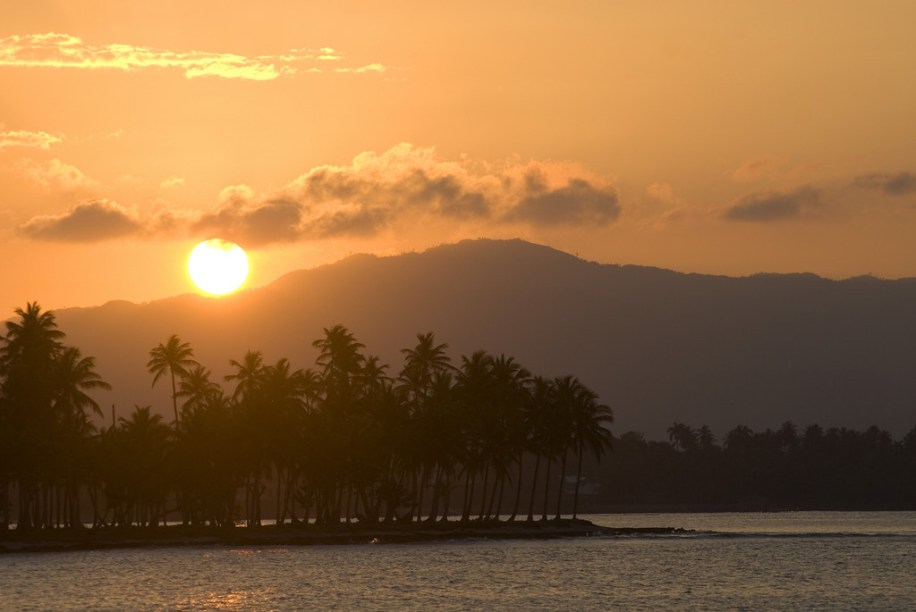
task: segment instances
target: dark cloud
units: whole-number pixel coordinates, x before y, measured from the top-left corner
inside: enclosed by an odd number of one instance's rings
[[[217,209],[200,216],[193,226],[194,231],[222,235],[251,244],[342,236],[368,236],[386,229],[397,228],[402,221],[413,225],[426,222],[469,223],[484,221],[503,224],[520,223],[532,225],[605,225],[617,218],[620,211],[616,189],[580,178],[567,178],[565,185],[556,181],[557,172],[569,177],[568,168],[535,163],[494,166],[465,159],[455,162],[437,162],[432,150],[401,144],[381,154],[369,152],[358,155],[351,166],[320,166],[303,174],[268,201],[261,201],[247,186],[238,185],[225,189]]]
[[[880,191],[890,195],[900,196],[912,193],[916,193],[916,174],[909,172],[900,172],[898,173],[872,173],[859,176],[854,179],[853,184],[857,187]]]
[[[388,217],[384,209],[376,208],[359,207],[352,209],[341,209],[317,218],[306,226],[303,234],[311,237],[322,238],[345,236],[365,236],[374,234],[386,224]]]
[[[507,221],[519,221],[537,225],[605,225],[613,221],[618,217],[620,210],[617,193],[613,188],[599,188],[582,179],[570,179],[566,186],[551,190],[541,181],[529,174],[526,178],[526,186],[530,193],[510,209],[506,216]]]
[[[431,176],[425,170],[417,168],[408,170],[405,175],[391,180],[372,175],[363,176],[345,171],[323,168],[306,175],[302,181],[301,196],[303,200],[314,203],[333,201],[360,206],[377,212],[367,216],[376,216],[379,206],[387,209],[394,216],[406,208],[415,208],[456,218],[488,217],[490,210],[490,204],[484,195],[463,184],[462,179],[454,175]]]
[[[820,193],[809,185],[788,193],[769,192],[747,195],[724,212],[724,218],[734,221],[759,222],[766,222],[779,221],[799,218],[805,209],[817,205],[820,198]]]
[[[351,200],[362,196],[366,188],[365,181],[344,171],[325,167],[310,171],[301,181],[301,194],[303,198],[313,201],[344,200]]]
[[[33,218],[17,229],[21,234],[40,240],[70,242],[96,242],[139,233],[142,228],[141,224],[116,203],[104,200],[98,200],[79,204],[66,213],[56,216],[39,216]]]
[[[296,240],[300,234],[299,228],[303,214],[302,205],[298,202],[287,199],[274,199],[252,206],[240,198],[234,197],[214,211],[203,215],[193,224],[192,228],[196,233],[207,232],[218,233],[231,239],[253,245]]]
[[[473,190],[462,184],[461,179],[453,175],[446,175],[438,177],[431,177],[423,170],[418,169],[393,185],[390,194],[393,198],[399,198],[411,205],[448,217],[465,219],[489,217],[491,205],[483,194]]]
[[[366,237],[385,231],[419,228],[478,231],[484,222],[488,228],[495,225],[564,226],[606,226],[621,214],[616,189],[598,179],[582,178],[579,167],[550,162],[487,162],[463,157],[453,161],[438,161],[433,148],[419,148],[404,142],[382,153],[362,152],[347,166],[320,166],[310,170],[283,187],[266,194],[257,194],[249,185],[237,184],[224,188],[211,211],[179,210],[163,206],[136,216],[111,202],[97,201],[79,205],[64,215],[36,217],[20,228],[22,235],[48,240],[92,241],[131,234],[147,237],[191,234],[200,237],[221,237],[249,246],[335,237]]]

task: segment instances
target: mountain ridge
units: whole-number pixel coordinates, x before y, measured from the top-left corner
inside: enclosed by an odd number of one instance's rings
[[[833,280],[807,274],[734,277],[682,273],[658,268],[590,262],[552,248],[517,240],[475,240],[435,247],[426,251],[393,256],[354,255],[332,264],[291,272],[263,287],[218,300],[187,294],[140,304],[113,300],[99,307],[55,310],[68,342],[96,358],[99,372],[116,388],[99,402],[118,405],[118,414],[125,417],[134,404],[150,404],[164,415],[170,403],[164,386],[152,388],[145,367],[149,349],[174,333],[192,344],[200,361],[222,382],[230,358],[239,359],[246,350],[262,350],[268,362],[287,356],[295,367],[312,367],[316,354],[311,345],[325,327],[343,324],[396,374],[401,364],[400,349],[414,345],[416,334],[433,331],[455,360],[478,349],[511,355],[536,374],[548,376],[575,374],[615,410],[617,433],[634,429],[659,438],[673,421],[710,425],[719,434],[741,423],[755,428],[776,427],[783,421],[863,428],[873,423],[898,433],[913,427],[916,386],[909,373],[916,370],[916,322],[910,314],[916,304],[916,284],[910,279]]]

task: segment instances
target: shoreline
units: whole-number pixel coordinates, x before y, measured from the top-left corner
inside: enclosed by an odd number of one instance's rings
[[[486,522],[400,523],[367,525],[345,524],[332,526],[272,525],[257,527],[198,527],[178,526],[140,527],[70,530],[66,529],[38,530],[22,533],[13,530],[0,533],[0,554],[12,553],[79,551],[127,548],[209,546],[243,547],[248,546],[276,546],[388,544],[467,540],[524,539],[531,540],[603,536],[662,535],[685,533],[683,529],[671,527],[627,528],[603,527],[582,519],[562,519],[545,521]]]

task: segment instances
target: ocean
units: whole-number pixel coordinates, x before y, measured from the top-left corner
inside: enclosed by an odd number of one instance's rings
[[[483,540],[406,544],[237,547],[205,546],[8,554],[0,555],[0,610],[286,610],[309,609],[380,610],[630,610],[686,609],[707,610],[893,610],[916,609],[916,512],[801,512],[797,513],[613,514],[582,517],[608,527],[680,527],[691,531],[682,534],[540,540]]]

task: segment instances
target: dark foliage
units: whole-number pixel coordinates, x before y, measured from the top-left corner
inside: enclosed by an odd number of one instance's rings
[[[792,509],[916,509],[916,426],[900,440],[894,441],[889,433],[873,426],[864,431],[836,428],[825,430],[815,424],[801,430],[789,421],[778,429],[755,432],[744,426],[738,426],[726,433],[720,445],[706,426],[696,430],[682,423],[675,423],[669,430],[670,442],[646,441],[641,434],[630,432],[614,439],[614,451],[599,472],[605,493],[600,499],[605,506],[716,509],[734,508],[762,510]]]
[[[330,327],[312,344],[319,352],[315,370],[295,370],[285,358],[268,365],[256,350],[229,362],[236,371],[225,378],[235,386],[229,396],[194,357],[193,348],[175,335],[150,350],[148,366],[154,384],[163,376],[171,383],[171,426],[146,405],[96,431],[85,410],[99,408],[84,392],[109,386],[94,373],[92,360],[63,345],[53,315],[30,303],[18,323],[11,322],[0,355],[0,449],[0,500],[6,509],[15,498],[18,512],[3,514],[3,526],[16,522],[20,529],[81,527],[88,513],[79,511],[81,498],[90,501],[93,526],[155,526],[179,519],[184,525],[259,525],[268,515],[280,523],[318,523],[444,520],[450,515],[487,520],[500,519],[511,499],[511,519],[517,517],[524,492],[529,492],[527,504],[553,508],[556,515],[577,513],[579,488],[570,489],[563,480],[568,460],[574,460],[580,475],[584,456],[600,458],[610,445],[611,410],[574,376],[536,380],[514,358],[478,351],[455,366],[431,333],[418,335],[416,347],[404,349],[403,369],[395,377],[343,326]],[[528,474],[531,464],[546,469]]]

